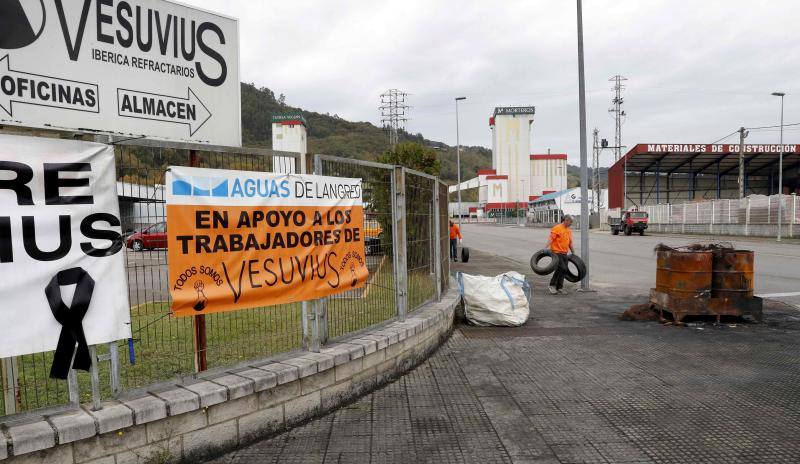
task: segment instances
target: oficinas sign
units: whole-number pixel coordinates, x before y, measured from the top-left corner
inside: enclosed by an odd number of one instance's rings
[[[3,277],[0,286],[0,358],[56,350],[50,376],[65,379],[70,367],[85,369],[89,368],[88,345],[104,343],[130,337],[129,307],[122,249],[119,209],[117,197],[113,147],[85,142],[0,135],[0,273]]]

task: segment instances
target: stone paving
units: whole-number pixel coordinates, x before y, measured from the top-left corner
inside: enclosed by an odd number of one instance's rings
[[[635,292],[600,287],[599,292],[552,296],[543,293],[544,280],[513,262],[473,251],[473,261],[460,267],[471,273],[494,274],[513,269],[527,274],[536,283],[531,319],[523,328],[482,328],[458,326],[449,340],[430,359],[405,376],[346,407],[290,431],[217,458],[213,463],[472,463],[794,463],[800,461],[800,311],[777,303],[768,305],[765,324],[728,324],[678,328],[651,322],[620,322],[615,316],[633,302],[644,302],[646,288]]]

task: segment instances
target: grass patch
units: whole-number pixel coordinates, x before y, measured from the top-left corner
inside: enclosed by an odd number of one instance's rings
[[[193,325],[191,317],[176,318],[169,316],[169,303],[153,301],[131,307],[131,313],[135,362],[130,364],[128,340],[117,342],[122,390],[133,389],[195,373],[194,356]],[[256,358],[269,356],[302,347],[301,304],[296,303],[206,315],[207,335],[207,359],[209,368],[223,367]],[[329,338],[334,339],[396,317],[395,284],[391,259],[386,257],[364,288],[336,295],[328,299]],[[17,369],[19,382],[18,399],[19,410],[24,411],[68,403],[67,382],[48,378],[54,352],[47,352],[17,357]],[[409,293],[409,310],[412,311],[435,296],[435,280],[427,271],[408,275]],[[103,361],[100,365],[101,393],[103,398],[110,398],[112,394],[110,386],[110,363]],[[82,403],[91,402],[91,381],[88,373],[77,371]],[[108,353],[108,346],[97,346],[98,354]],[[0,401],[0,416],[5,414],[4,401]]]

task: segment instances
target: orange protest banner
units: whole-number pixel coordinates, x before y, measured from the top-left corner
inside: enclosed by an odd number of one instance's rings
[[[177,317],[242,309],[315,299],[363,286],[368,276],[364,245],[364,219],[360,180],[308,175],[281,174],[173,167],[167,173],[168,260],[173,312]]]

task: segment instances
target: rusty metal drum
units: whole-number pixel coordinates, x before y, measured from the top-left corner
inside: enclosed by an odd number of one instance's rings
[[[711,251],[692,251],[664,250],[657,252],[657,263],[656,290],[674,297],[683,298],[710,298],[712,289],[712,271],[713,255]]]
[[[754,252],[746,250],[721,249],[714,252],[713,261],[712,296],[716,298],[752,298],[754,287]]]

